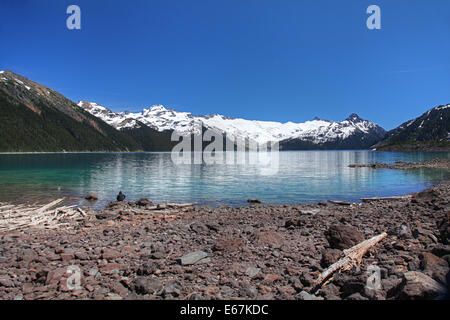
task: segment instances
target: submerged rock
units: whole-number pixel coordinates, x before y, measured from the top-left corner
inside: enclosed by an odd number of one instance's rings
[[[154,205],[153,202],[146,198],[142,198],[138,200],[135,204],[138,206],[144,206],[144,207],[148,206],[152,206]]]
[[[97,195],[94,193],[90,193],[84,198],[87,200],[91,201],[95,201],[99,199]]]

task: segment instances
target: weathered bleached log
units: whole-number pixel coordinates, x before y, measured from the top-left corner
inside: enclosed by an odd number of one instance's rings
[[[189,203],[179,204],[171,203],[167,203],[166,205],[167,207],[176,208],[181,208],[194,206],[199,204],[201,203]]]
[[[64,198],[60,198],[62,199],[58,199],[46,205],[45,205],[37,210],[37,213],[46,211],[48,209],[53,207],[64,200]]]
[[[348,206],[352,203],[346,201],[330,200],[327,201],[333,204],[340,205],[344,205]]]
[[[156,211],[170,209],[178,209],[190,207],[200,204],[198,203],[189,203],[181,204],[167,203],[165,204],[159,204],[155,206],[147,207],[144,209],[131,209],[130,211],[136,214],[147,214],[149,210],[150,211]]]
[[[78,207],[77,209],[79,213],[80,212],[82,215],[82,216],[87,217],[87,215],[82,209]]]
[[[383,197],[379,197],[365,198],[361,198],[361,201],[366,203],[376,201],[383,201],[394,200],[398,200],[411,199],[412,197],[412,195],[403,195],[405,196],[401,196]]]
[[[64,200],[63,198],[51,202],[43,206],[37,206],[33,207],[21,205],[14,206],[14,209],[8,211],[7,214],[3,213],[0,213],[0,231],[11,231],[23,229],[30,227],[39,227],[43,228],[54,227],[65,225],[62,221],[69,223],[75,221],[79,221],[84,219],[86,215],[84,211],[80,212],[75,205],[58,207],[53,209],[51,209]],[[81,212],[82,218],[80,215]]]
[[[13,208],[16,206],[9,204],[7,205],[2,205],[0,208],[0,210],[4,210]]]
[[[322,273],[319,276],[314,283],[313,287],[313,291],[318,290],[326,280],[330,278],[335,272],[340,272],[349,270],[356,266],[360,265],[362,261],[363,256],[368,252],[368,250],[386,237],[387,237],[387,233],[383,233],[370,239],[364,241],[348,249],[344,250],[344,257],[339,260]]]
[[[132,213],[138,215],[146,215],[165,214],[178,214],[182,212],[173,208],[172,209],[164,208],[166,209],[154,210],[141,210],[133,209],[129,211]]]

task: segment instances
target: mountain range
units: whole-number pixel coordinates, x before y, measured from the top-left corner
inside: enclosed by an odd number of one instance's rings
[[[175,131],[181,136],[201,134],[197,124],[201,124],[203,128],[212,130],[234,138],[247,138],[259,143],[265,143],[271,141],[276,141],[280,143],[280,148],[292,150],[299,149],[361,149],[368,148],[383,137],[386,132],[379,126],[369,121],[361,119],[358,115],[353,114],[343,121],[337,122],[316,118],[310,121],[299,123],[289,122],[285,123],[265,121],[250,120],[226,117],[222,115],[206,115],[196,116],[187,112],[181,112],[158,105],[153,106],[138,113],[122,112],[116,113],[105,107],[92,102],[80,101],[77,105],[119,130],[132,130],[145,125],[160,132]]]
[[[177,142],[171,141],[171,136],[174,131],[183,136],[201,134],[200,130],[210,129],[232,138],[247,138],[260,143],[271,141],[278,141],[282,150],[310,150],[367,149],[373,146],[381,150],[387,150],[394,145],[401,147],[401,142],[426,144],[430,146],[437,143],[445,147],[448,143],[449,107],[443,106],[432,109],[427,113],[427,117],[412,120],[387,133],[383,128],[354,114],[339,122],[317,118],[301,123],[289,122],[285,123],[232,118],[217,114],[196,116],[188,112],[180,112],[157,104],[138,113],[126,112],[115,112],[94,102],[81,101],[77,104],[53,90],[10,71],[0,71],[0,152],[68,151],[170,151]]]

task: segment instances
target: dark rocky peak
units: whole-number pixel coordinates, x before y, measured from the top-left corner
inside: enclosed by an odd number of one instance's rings
[[[346,119],[345,120],[353,122],[360,122],[365,120],[361,118],[355,113],[353,113]]]

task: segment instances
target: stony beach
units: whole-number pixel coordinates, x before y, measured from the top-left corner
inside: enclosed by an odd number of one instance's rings
[[[444,183],[428,190],[396,199],[381,199],[354,204],[324,202],[300,205],[269,205],[254,203],[240,207],[221,206],[214,209],[189,205],[178,207],[163,206],[157,207],[149,200],[113,202],[100,212],[85,207],[81,209],[87,216],[51,230],[35,227],[0,233],[0,299],[12,300],[59,299],[198,299],[235,299],[360,300],[433,299],[444,294],[450,260],[450,184]],[[336,273],[317,288],[315,281],[329,266],[345,256],[347,249],[384,232],[388,234],[382,241],[371,247],[360,263],[349,270]],[[74,266],[80,271],[80,285],[75,289],[69,285]],[[368,285],[369,270],[377,270],[376,285]]]

